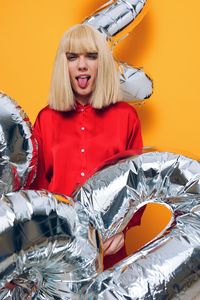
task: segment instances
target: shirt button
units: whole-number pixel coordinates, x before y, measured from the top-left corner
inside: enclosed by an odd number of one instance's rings
[[[86,175],[84,174],[86,173],[82,172],[79,174],[83,177]]]
[[[81,150],[82,153],[86,151],[85,150],[83,147]]]
[[[81,127],[81,130],[84,131],[85,129],[85,127]]]
[[[85,112],[83,111],[86,109],[82,108],[80,110],[81,112]]]

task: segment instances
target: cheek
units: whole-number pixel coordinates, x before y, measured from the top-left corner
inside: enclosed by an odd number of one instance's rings
[[[74,68],[73,64],[69,63],[68,62],[68,67],[69,77],[71,81],[74,77],[75,71],[74,73]]]
[[[95,65],[94,69],[94,73],[95,77],[97,77],[98,71],[98,65]]]
[[[68,71],[69,77],[69,81],[72,88],[76,87],[75,86],[75,80],[73,76],[73,74],[69,69]]]
[[[91,65],[93,75],[95,76],[93,77],[96,77],[98,72],[98,61],[93,61]]]

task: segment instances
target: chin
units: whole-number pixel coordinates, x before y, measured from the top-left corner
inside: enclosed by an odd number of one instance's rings
[[[89,95],[87,96],[91,95],[92,91],[90,90],[85,90],[87,89],[79,91],[76,93],[81,96],[86,96]]]

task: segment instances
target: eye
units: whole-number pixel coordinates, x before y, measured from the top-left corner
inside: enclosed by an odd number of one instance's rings
[[[66,53],[66,56],[67,60],[72,61],[76,60],[77,56],[77,54],[73,53]]]
[[[95,60],[98,58],[98,53],[87,53],[87,57],[90,59]]]

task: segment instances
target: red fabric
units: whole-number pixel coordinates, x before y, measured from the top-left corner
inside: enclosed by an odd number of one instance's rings
[[[69,195],[70,196],[77,187],[82,184],[99,169],[107,165],[116,163],[120,159],[132,155],[141,153],[142,147],[142,142],[140,122],[134,108],[127,103],[123,102],[119,102],[99,110],[93,108],[89,105],[83,106],[78,102],[75,111],[65,112],[59,112],[46,107],[40,112],[36,120],[34,128],[34,133],[37,139],[39,148],[39,159],[36,179],[30,187],[34,189],[46,189],[52,192]],[[105,266],[109,267],[126,256],[125,247],[123,247],[118,253],[105,259]],[[142,212],[132,219],[128,226],[139,225]]]
[[[40,112],[35,122],[34,133],[38,141],[39,147],[39,158],[37,174],[36,178],[30,188],[39,189],[46,189],[52,192],[70,195],[78,186],[83,184],[99,167],[109,163],[117,161],[117,159],[133,154],[141,152],[142,146],[141,130],[140,123],[134,108],[127,103],[123,102],[119,102],[102,109],[98,110],[89,105],[84,106],[78,103],[74,111],[66,112],[59,112],[46,107]]]
[[[127,257],[126,249],[125,248],[125,244],[117,253],[111,256],[108,256],[110,255],[104,257],[104,270],[109,268],[113,266],[116,263]],[[146,207],[146,205],[144,205],[134,214],[132,219],[131,219],[126,227],[123,232],[125,240],[126,240],[126,234],[128,230],[135,226],[139,226],[141,223],[141,219]]]

